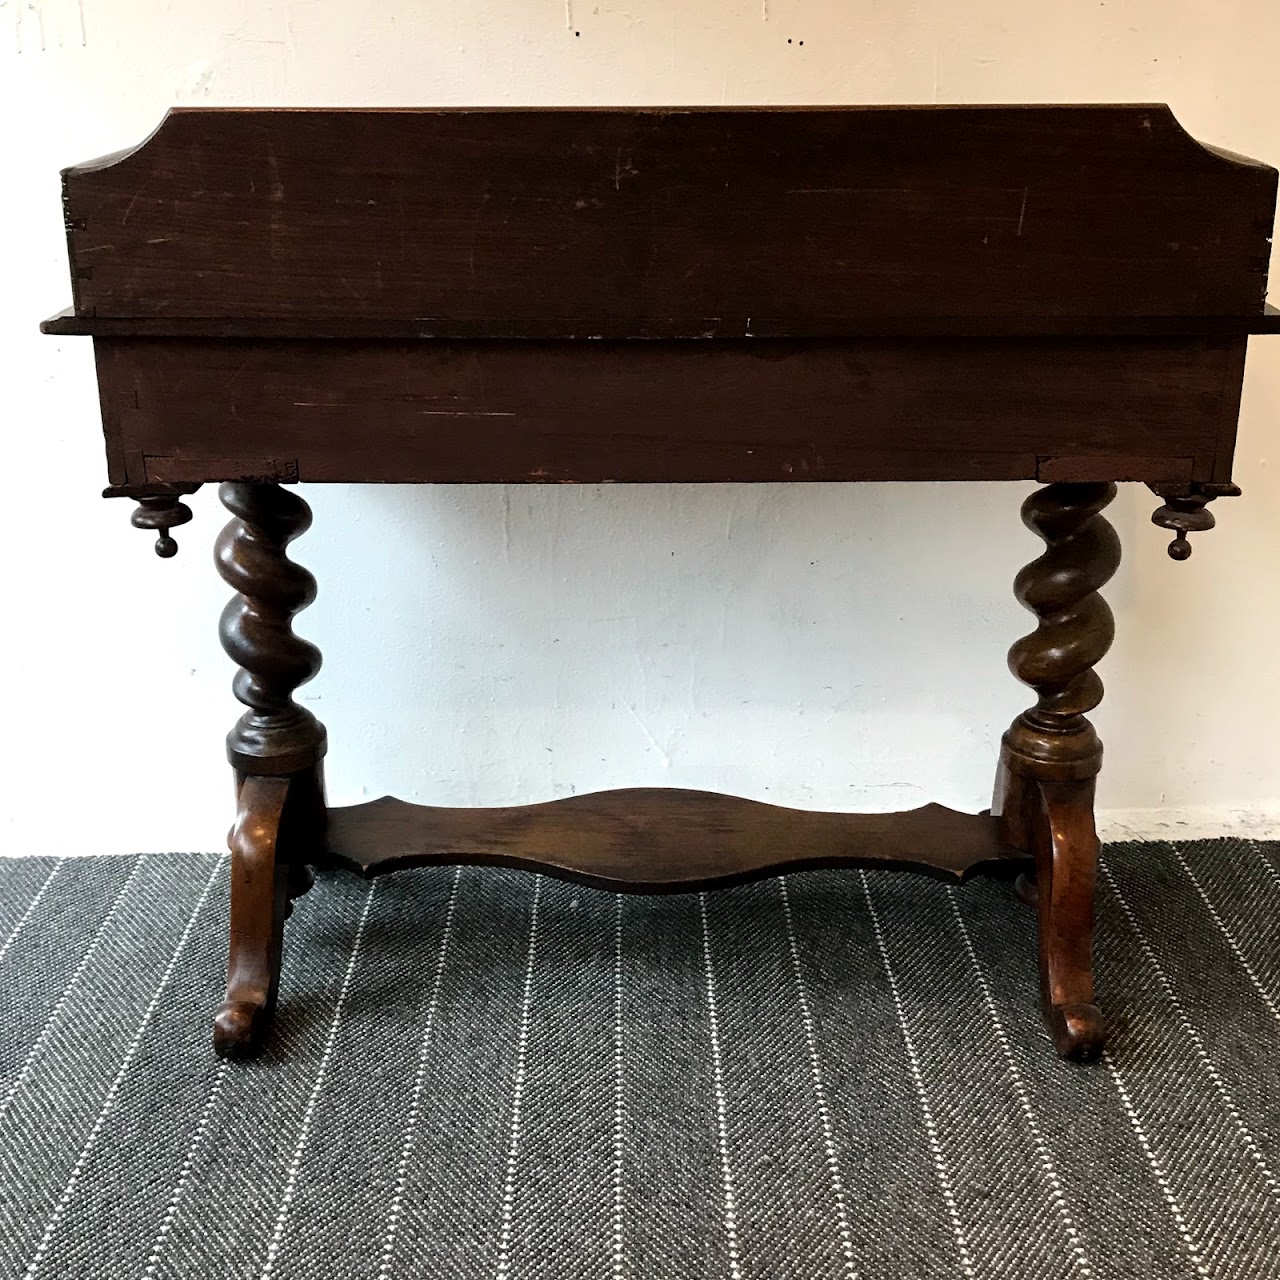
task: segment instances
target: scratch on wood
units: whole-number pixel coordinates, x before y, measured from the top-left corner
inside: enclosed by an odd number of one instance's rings
[[[614,185],[616,190],[620,190],[621,181],[622,177],[638,176],[639,171],[634,167],[630,154],[623,158],[623,147],[619,146],[616,153],[615,161]]]
[[[1016,236],[1022,237],[1029,194],[1029,188],[1024,188]]]
[[[477,417],[515,417],[516,413],[512,411],[473,411],[457,409],[459,410],[424,410],[418,411],[425,416],[442,416],[458,418]]]
[[[269,201],[271,205],[270,224],[270,255],[274,260],[284,256],[284,247],[282,240],[284,225],[282,211],[280,207],[284,203],[285,193],[278,162],[273,146],[268,142],[266,156],[270,177]]]
[[[121,219],[121,224],[122,228],[127,223],[135,205],[141,197],[143,189],[140,188],[131,198]]]
[[[271,179],[269,199],[273,202],[282,202],[284,198],[284,188],[280,174],[279,165],[272,146],[268,143],[267,150],[267,161]]]
[[[477,272],[476,256],[481,220],[484,214],[486,202],[490,199],[490,192],[486,189],[481,195],[479,202],[475,206],[470,226],[470,238],[468,262],[469,277],[474,280]]]

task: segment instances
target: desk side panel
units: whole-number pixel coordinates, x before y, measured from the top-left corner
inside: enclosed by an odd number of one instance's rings
[[[760,342],[265,342],[188,339],[98,339],[104,423],[132,484],[248,478],[343,482],[585,482],[1024,479],[1183,481],[1216,478],[1225,419],[1232,419],[1243,340],[884,340],[814,343]]]
[[[408,323],[431,337],[742,337],[851,336],[871,322],[927,317],[1058,317],[1252,315],[1262,312],[1276,187],[1274,169],[1199,146],[1162,106],[1009,106],[761,110],[265,111],[188,109],[172,112],[146,144],[122,157],[65,171],[64,191],[76,310],[81,317]]]

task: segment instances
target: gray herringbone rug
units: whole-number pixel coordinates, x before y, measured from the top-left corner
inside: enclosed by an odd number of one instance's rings
[[[321,882],[290,921],[283,1002],[273,1052],[256,1064],[224,1066],[209,1051],[210,1015],[220,987],[227,897],[226,861],[192,856],[0,862],[0,1271],[11,1277],[245,1277],[648,1278],[1199,1277],[1280,1277],[1280,846],[1224,841],[1110,847],[1100,888],[1099,987],[1116,1029],[1111,1054],[1091,1068],[1055,1060],[1036,1015],[1031,919],[1004,884],[982,880],[958,890],[904,875],[810,872],[705,897],[621,898],[503,870],[421,871],[366,884],[345,877]]]

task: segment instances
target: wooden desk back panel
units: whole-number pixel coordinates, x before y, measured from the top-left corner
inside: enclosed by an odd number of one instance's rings
[[[177,110],[135,151],[65,171],[65,203],[77,311],[49,328],[94,333],[112,483],[136,486],[250,477],[347,481],[582,481],[980,478],[1137,479],[1174,485],[1229,481],[1246,333],[1275,325],[1263,310],[1277,174],[1270,167],[1201,146],[1160,106],[1010,107],[934,108],[315,111]]]
[[[95,340],[112,481],[118,484],[214,480],[244,476],[311,481],[760,481],[918,479],[1142,480],[1172,482],[1229,479],[1245,339],[918,339],[785,342],[271,341],[148,338]]]
[[[868,322],[887,318],[1250,315],[1262,312],[1276,189],[1274,169],[1202,146],[1183,131],[1166,107],[1150,106],[892,108],[332,111],[175,109],[139,149],[64,172],[64,196],[77,316],[101,318],[277,320],[282,329],[325,319],[413,324],[424,337],[744,337],[862,336]]]

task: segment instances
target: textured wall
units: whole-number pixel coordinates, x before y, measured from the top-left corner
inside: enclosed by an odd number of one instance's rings
[[[215,848],[231,813],[220,739],[236,713],[214,627],[225,593],[208,560],[221,516],[212,492],[198,494],[177,562],[159,563],[121,504],[97,500],[104,473],[89,342],[38,337],[36,322],[68,301],[57,168],[140,141],[172,102],[275,105],[1166,100],[1197,138],[1280,163],[1272,68],[1280,11],[1270,0],[1136,0],[1042,6],[1004,0],[710,0],[694,5],[674,0],[509,0],[187,4],[154,0],[0,0],[0,83],[7,190],[0,204],[0,417],[5,443],[7,762],[0,811],[0,852]],[[298,623],[326,652],[325,670],[303,693],[331,729],[330,790],[338,803],[389,790],[423,802],[510,803],[629,783],[705,786],[807,806],[883,809],[938,799],[970,809],[986,805],[999,734],[1026,697],[1003,667],[1006,647],[1030,622],[1009,593],[1013,572],[1040,547],[1016,519],[1026,485],[306,490],[317,524],[294,550],[319,576],[322,596]],[[1280,486],[1267,464],[1280,406],[1280,340],[1258,341],[1249,362],[1237,475],[1246,499],[1218,505],[1220,526],[1182,567],[1168,561],[1146,490],[1126,489],[1113,509],[1128,559],[1110,590],[1120,638],[1102,670],[1110,691],[1097,719],[1110,749],[1100,795],[1112,829],[1154,831],[1162,821],[1280,830],[1280,752],[1271,729],[1280,707],[1271,651],[1277,630]]]

